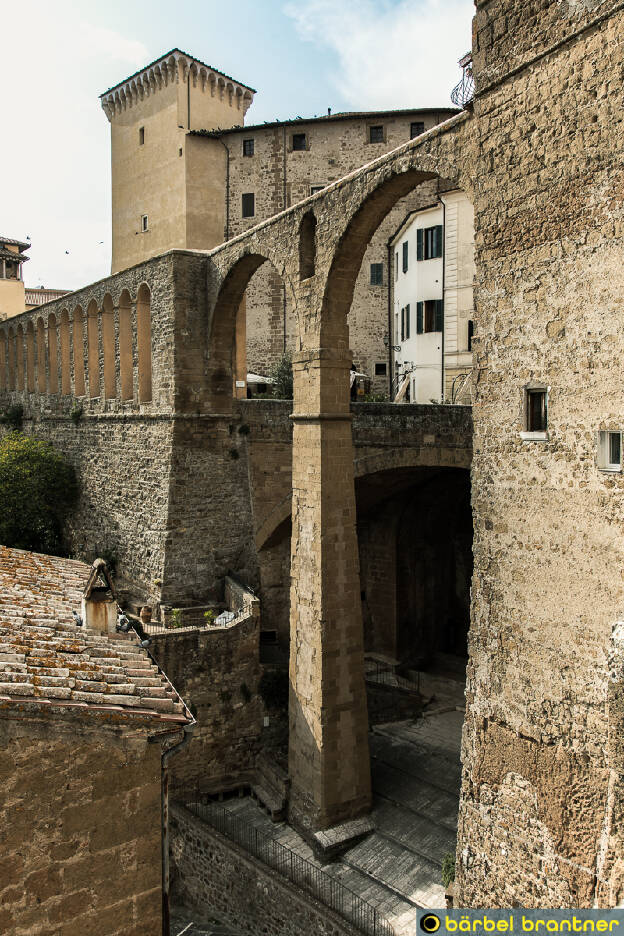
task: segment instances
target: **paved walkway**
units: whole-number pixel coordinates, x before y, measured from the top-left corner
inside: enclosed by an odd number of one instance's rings
[[[273,823],[254,799],[248,797],[225,800],[221,805],[244,822],[253,825],[317,866],[377,908],[389,920],[398,936],[414,936],[417,907],[444,907],[444,891],[441,881],[441,866],[444,855],[455,851],[456,831],[460,778],[459,752],[463,712],[446,708],[417,721],[399,722],[375,727],[370,736],[374,805],[373,814],[376,830],[363,841],[348,851],[337,862],[321,865],[303,839],[285,823]],[[189,931],[183,936],[198,936],[203,930]]]

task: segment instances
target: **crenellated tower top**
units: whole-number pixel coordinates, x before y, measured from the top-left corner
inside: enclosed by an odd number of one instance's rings
[[[253,100],[255,89],[246,86],[197,59],[178,49],[173,49],[134,74],[109,89],[100,96],[101,104],[109,121],[170,86],[190,83],[189,88],[199,89],[200,93],[222,102],[224,106],[232,109],[231,125],[242,124],[245,115]],[[235,119],[236,114],[240,115],[240,120]]]

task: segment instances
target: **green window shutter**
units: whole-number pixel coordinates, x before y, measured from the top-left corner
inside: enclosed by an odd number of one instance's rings
[[[417,231],[417,260],[421,262],[424,258],[424,240],[423,238],[424,230],[419,228]]]
[[[424,329],[424,302],[417,302],[417,334],[422,334]]]
[[[435,234],[434,232],[435,242],[434,257],[438,258],[443,256],[443,229],[442,225],[435,226]]]
[[[434,331],[439,332],[443,331],[444,307],[443,300],[436,300],[435,307],[435,323]]]
[[[405,308],[405,338],[408,339],[410,338],[410,306],[408,303]]]
[[[401,310],[401,341],[403,341],[405,337],[405,310],[403,307]]]

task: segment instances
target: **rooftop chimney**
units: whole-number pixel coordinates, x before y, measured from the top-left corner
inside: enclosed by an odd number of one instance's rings
[[[82,597],[82,619],[87,630],[93,633],[104,635],[116,635],[117,603],[113,586],[109,571],[103,559],[95,559]]]

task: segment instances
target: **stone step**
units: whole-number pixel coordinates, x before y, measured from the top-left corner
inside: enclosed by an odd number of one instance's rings
[[[388,801],[383,800],[376,803],[373,813],[373,818],[378,834],[397,843],[402,847],[425,859],[440,868],[444,857],[449,853],[455,853],[456,841],[455,831],[432,820],[430,816],[418,814],[396,806]]]
[[[439,867],[403,848],[399,844],[374,833],[368,839],[348,851],[341,859],[342,863],[370,877],[376,882],[391,890],[403,901],[417,907],[444,906],[444,890],[441,880]]]

